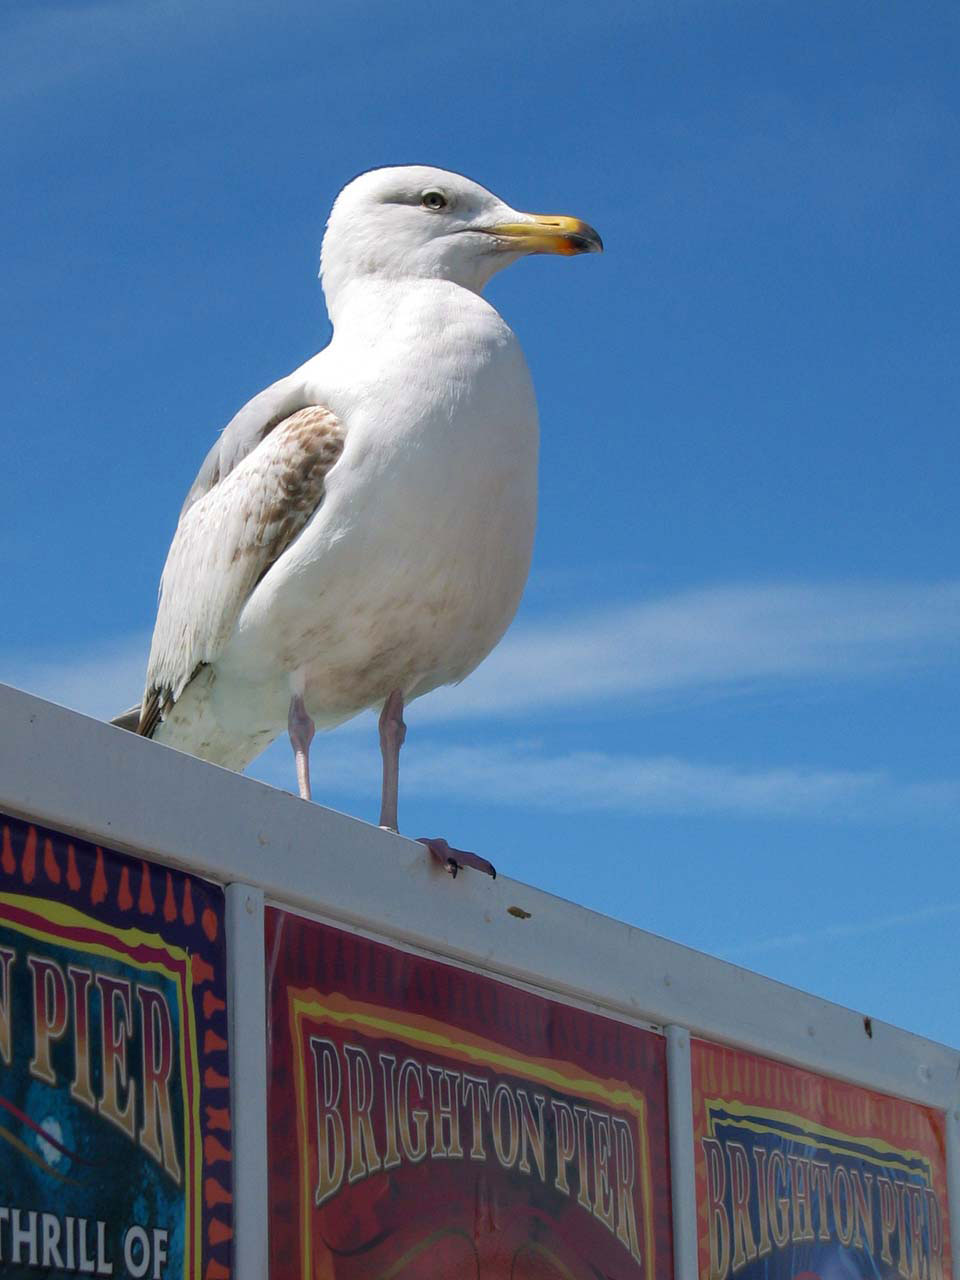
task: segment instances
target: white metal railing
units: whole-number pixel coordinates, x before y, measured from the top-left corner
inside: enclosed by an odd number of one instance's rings
[[[261,1280],[266,1273],[266,1112],[250,1100],[266,1097],[263,917],[265,903],[281,905],[449,960],[601,1012],[664,1031],[667,1039],[677,1275],[694,1280],[697,1258],[690,1072],[690,1033],[938,1108],[947,1114],[950,1219],[960,1224],[960,1052],[872,1019],[869,1035],[862,1015],[582,908],[514,880],[465,874],[452,881],[419,844],[0,685],[0,809],[118,849],[150,855],[226,885],[235,1168],[236,1273],[240,1280]],[[960,1280],[960,1253],[954,1240],[954,1280]]]

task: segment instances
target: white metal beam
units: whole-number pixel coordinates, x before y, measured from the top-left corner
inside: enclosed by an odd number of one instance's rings
[[[419,844],[0,685],[0,809],[124,849],[140,851],[223,882],[257,886],[268,899],[310,911],[631,1019],[674,1024],[697,1034],[951,1111],[959,1102],[960,1053],[873,1019],[868,1029],[862,1015],[551,896],[519,882],[464,872],[455,881],[438,868]]]

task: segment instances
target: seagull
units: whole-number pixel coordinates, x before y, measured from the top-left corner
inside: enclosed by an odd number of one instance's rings
[[[329,346],[246,403],[209,452],[185,500],[165,564],[142,702],[113,723],[239,772],[286,728],[293,752],[300,797],[311,799],[309,748],[316,729],[329,730],[369,708],[378,708],[382,771],[380,826],[398,830],[399,755],[405,736],[404,705],[440,686],[462,681],[497,645],[515,614],[528,575],[536,521],[538,418],[531,376],[516,336],[481,292],[496,272],[530,254],[574,255],[603,249],[596,230],[576,218],[518,212],[475,181],[426,165],[372,169],[349,182],[333,204],[323,240],[320,275],[333,332]],[[440,841],[424,841],[454,874],[461,865],[490,865]]]

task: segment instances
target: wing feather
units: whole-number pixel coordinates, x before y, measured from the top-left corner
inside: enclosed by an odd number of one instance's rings
[[[297,410],[311,406],[298,370],[267,387],[244,405],[227,425],[209,451],[185,500],[181,512],[181,518],[191,506],[218,484],[283,421]]]
[[[299,409],[262,432],[259,442],[185,505],[165,565],[138,732],[149,737],[198,671],[219,656],[231,635],[242,608],[259,581],[296,538],[322,502],[327,475],[342,453],[346,430],[335,415],[321,405]]]

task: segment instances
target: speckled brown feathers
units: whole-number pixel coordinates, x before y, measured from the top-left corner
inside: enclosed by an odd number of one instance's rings
[[[238,545],[234,552],[234,561],[244,555],[255,554],[262,566],[257,576],[257,583],[295,538],[318,506],[322,498],[325,476],[343,451],[345,433],[335,416],[322,407],[314,406],[295,412],[276,428],[286,439],[274,484],[261,509],[261,520],[255,545]]]
[[[323,501],[325,478],[344,450],[345,429],[335,415],[322,406],[308,406],[280,420],[243,459],[183,513],[167,559],[138,732],[149,738],[190,681],[220,652],[251,592],[298,536]]]

